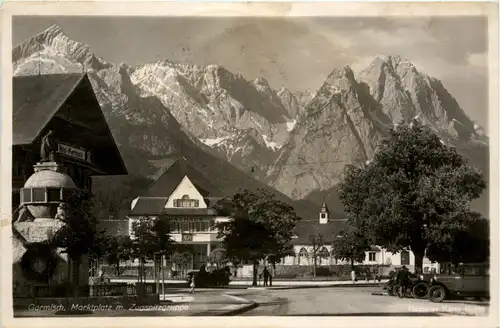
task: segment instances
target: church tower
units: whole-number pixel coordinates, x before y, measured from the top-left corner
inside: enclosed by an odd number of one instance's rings
[[[322,224],[327,224],[329,220],[329,217],[330,213],[325,201],[324,199],[319,215],[319,223]]]

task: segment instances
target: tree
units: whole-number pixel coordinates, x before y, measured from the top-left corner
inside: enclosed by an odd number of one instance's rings
[[[56,247],[63,248],[68,257],[68,282],[72,281],[73,293],[74,297],[78,298],[81,261],[84,256],[93,253],[101,253],[99,249],[102,245],[99,239],[96,229],[96,222],[95,218],[92,214],[92,193],[88,190],[80,190],[71,194],[67,202],[67,214],[65,224],[54,235],[51,242],[52,246]],[[70,277],[71,270],[74,275]]]
[[[111,265],[115,265],[116,271],[118,277],[120,274],[120,262],[128,260],[132,258],[132,253],[133,247],[132,241],[129,236],[110,236],[107,240],[105,250],[103,256],[106,262]]]
[[[241,261],[251,261],[253,264],[253,286],[257,285],[257,278],[258,262],[266,257],[270,249],[274,249],[275,240],[273,232],[260,222],[256,222],[246,218],[236,218],[230,222],[221,224],[225,226],[225,227],[221,229],[223,232],[223,244],[226,250],[226,253],[229,258],[235,258]]]
[[[162,253],[168,253],[173,242],[170,236],[170,225],[167,217],[161,216],[162,217],[157,217],[145,219],[142,218],[134,222],[132,226],[133,230],[132,249],[131,257],[139,259],[139,272],[138,279],[141,283],[145,277],[144,266],[146,260],[153,260],[155,254]]]
[[[309,242],[312,246],[311,250],[311,254],[313,258],[313,276],[316,277],[317,265],[317,260],[318,256],[322,255],[324,255],[320,253],[320,251],[324,246],[325,244],[323,236],[319,231],[315,231],[309,235]]]
[[[352,229],[342,236],[336,237],[333,241],[332,246],[333,250],[332,251],[335,258],[344,261],[348,261],[354,269],[354,262],[361,262],[365,261],[366,253],[364,253],[370,249],[370,243],[363,233],[358,230]]]
[[[399,125],[391,130],[389,137],[382,142],[372,161],[360,166],[348,165],[345,172],[345,177],[340,186],[340,196],[350,223],[358,228],[375,243],[395,253],[408,248],[415,254],[415,267],[421,269],[426,249],[431,242],[435,242],[446,235],[446,222],[452,222],[470,212],[469,204],[472,199],[478,198],[486,185],[481,172],[467,164],[466,160],[458,154],[455,148],[444,144],[436,134],[415,120],[409,125]],[[435,231],[431,236],[427,231]]]
[[[452,222],[444,222],[442,230],[430,230],[427,232],[431,241],[426,251],[426,255],[431,261],[440,262],[449,262],[455,265],[461,262],[486,262],[489,258],[489,221],[477,213],[472,212],[464,216],[457,219]]]
[[[257,194],[247,190],[240,191],[232,197],[221,200],[216,204],[216,208],[219,213],[225,213],[233,219],[228,222],[224,222],[217,225],[219,231],[218,236],[223,239],[223,245],[226,250],[226,256],[231,259],[246,260],[253,261],[253,285],[257,285],[257,276],[258,262],[269,257],[274,261],[290,254],[290,241],[292,237],[292,231],[299,218],[292,207],[285,203],[276,199],[267,189],[260,189]]]
[[[225,249],[221,248],[217,248],[213,250],[212,250],[209,255],[209,262],[216,265],[217,269],[220,265],[221,266],[227,262],[226,252]]]

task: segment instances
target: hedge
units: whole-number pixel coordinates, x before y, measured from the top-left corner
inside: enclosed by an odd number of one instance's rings
[[[314,269],[312,265],[276,265],[276,268],[274,276],[276,278],[292,278],[309,277],[313,276],[313,271]],[[330,265],[326,266],[317,266],[316,271],[316,277],[336,277],[341,278],[350,276],[352,269],[351,265]],[[389,267],[389,265],[356,265],[355,270],[358,277],[363,277],[367,276],[372,277],[374,272],[380,272],[381,268]]]

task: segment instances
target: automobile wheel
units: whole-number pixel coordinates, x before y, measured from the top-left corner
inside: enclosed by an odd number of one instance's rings
[[[429,289],[428,296],[430,301],[440,303],[438,302],[442,302],[446,297],[446,289],[442,286],[434,286]]]
[[[415,284],[412,289],[412,294],[414,298],[418,299],[422,299],[427,297],[427,295],[429,287],[427,283],[423,282],[419,282]]]

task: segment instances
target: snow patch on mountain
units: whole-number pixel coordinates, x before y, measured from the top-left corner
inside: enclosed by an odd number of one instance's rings
[[[282,146],[275,142],[270,140],[269,139],[267,135],[262,135],[262,136],[267,147],[272,150],[275,151],[279,150]]]
[[[295,119],[290,121],[289,121],[286,123],[287,127],[287,131],[290,132],[293,130],[297,123],[297,120]]]
[[[206,145],[211,147],[219,144],[231,138],[229,137],[222,137],[218,138],[213,138],[199,139],[200,141]]]

